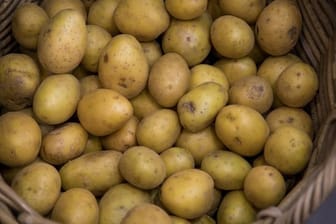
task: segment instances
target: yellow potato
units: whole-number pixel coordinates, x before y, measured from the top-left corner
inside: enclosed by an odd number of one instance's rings
[[[172,219],[172,224],[191,224],[191,222],[190,222],[186,219],[176,216],[172,215],[170,215],[171,221]]]
[[[51,125],[60,124],[68,120],[76,111],[77,105],[80,99],[80,84],[77,78],[70,74],[59,74],[50,76],[44,79],[38,87],[35,93],[33,101],[33,110],[36,117],[43,123]]]
[[[0,115],[0,162],[5,165],[11,167],[17,167],[26,165],[30,163],[36,159],[38,155],[40,148],[42,140],[42,135],[41,130],[37,122],[30,116],[22,112],[8,112]]]
[[[67,9],[62,11],[49,20],[48,24],[42,27],[41,32],[40,30],[37,46],[37,52],[38,58],[42,66],[48,71],[54,73],[68,73],[70,72],[79,65],[84,55],[87,43],[87,33],[85,21],[80,13],[73,9]]]
[[[78,104],[77,111],[77,115],[81,124],[90,134],[98,136],[103,136],[108,135],[118,130],[132,117],[133,113],[133,109],[131,104],[128,99],[123,96],[114,90],[101,88],[93,91],[84,95],[80,100]]]
[[[166,8],[169,13],[169,14],[178,19],[185,20],[189,20],[194,19],[200,16],[205,12],[207,8],[208,2],[207,0],[198,0],[194,1],[184,0],[166,0],[165,3]]]
[[[93,91],[94,90],[101,88],[102,88],[100,81],[97,75],[88,75],[84,77],[83,77],[79,80],[80,84],[80,89],[81,97],[82,97],[86,94]]]
[[[134,36],[127,34],[120,34],[113,37],[103,51],[100,56],[98,67],[98,75],[103,87],[117,91],[129,99],[139,94],[145,87],[147,83],[149,68],[148,63],[141,45]]]
[[[99,151],[103,150],[103,148],[101,140],[98,136],[88,135],[88,139],[85,146],[83,153],[87,153],[92,152]]]
[[[72,188],[62,193],[56,202],[54,207],[51,213],[51,219],[61,223],[74,224],[78,223],[85,224],[98,224],[99,216],[99,210],[98,203],[94,195],[89,191],[85,189],[81,188]]]
[[[148,81],[148,90],[151,95],[156,101],[159,104],[163,107],[172,107],[176,105],[178,101],[181,97],[188,89],[190,77],[190,70],[186,61],[182,56],[176,53],[167,53],[158,58],[157,60],[153,65],[150,71]]]
[[[46,134],[43,138],[40,153],[41,158],[50,164],[55,165],[60,165],[66,163],[66,162],[79,156],[83,153],[88,139],[88,134],[85,130],[79,123],[75,122],[65,122],[62,126],[58,127]]]
[[[65,9],[72,9],[78,11],[82,16],[85,21],[86,21],[87,14],[86,9],[82,1],[80,0],[43,0],[41,4],[41,6],[46,12],[50,18],[54,17],[57,13]]]
[[[192,224],[216,224],[216,222],[214,218],[208,215],[202,215],[202,216],[193,220],[192,219]]]
[[[153,112],[162,108],[151,95],[146,87],[144,90],[140,92],[140,94],[130,100],[134,110],[134,115],[139,119],[141,119],[146,116]]]
[[[42,27],[43,26],[48,23],[49,18],[47,14],[39,5],[32,3],[24,3],[16,8],[13,14],[11,26],[13,35],[16,40],[19,44],[25,48],[29,49],[36,50],[37,42],[39,33]]]
[[[154,40],[155,41],[141,42],[140,43],[143,49],[149,65],[150,67],[154,64],[156,60],[162,56],[162,50],[160,45],[158,41]]]
[[[43,162],[36,162],[27,166],[20,170],[14,178],[11,185],[12,188],[17,194],[20,197],[34,210],[42,215],[46,215],[51,211],[55,204],[61,192],[61,179],[59,174],[55,167],[47,163]]]

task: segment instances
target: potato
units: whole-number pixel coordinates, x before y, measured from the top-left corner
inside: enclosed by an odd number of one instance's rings
[[[115,23],[113,18],[115,10],[120,0],[95,0],[91,5],[89,9],[88,10],[88,16],[87,20],[88,24],[100,26],[101,27],[108,31],[112,36],[116,35],[120,32],[119,31]]]
[[[172,224],[191,224],[191,222],[190,222],[186,219],[176,216],[172,215],[170,215],[171,221],[172,219]]]
[[[215,19],[219,17],[223,14],[222,10],[219,5],[219,1],[217,0],[208,0],[207,11],[211,16],[213,20],[214,19]]]
[[[243,191],[237,191],[231,191],[226,194],[221,202],[220,206],[217,213],[217,223],[220,224],[225,224],[246,223],[251,223],[255,221],[257,213],[255,208],[253,206],[246,198]]]
[[[126,151],[129,147],[134,146],[137,144],[136,135],[136,130],[138,126],[139,120],[139,119],[134,116],[132,116],[119,130],[109,135],[100,137],[103,148],[106,149],[111,149],[122,152]]]
[[[0,89],[1,87],[0,96],[0,104],[4,107],[9,110],[19,110],[31,105],[33,97],[37,88],[40,83],[40,74],[38,66],[34,60],[29,56],[25,54],[10,53],[0,57]]]
[[[169,13],[169,14],[178,19],[185,20],[189,20],[194,19],[200,16],[206,11],[208,2],[207,0],[203,0],[191,1],[185,0],[181,1],[177,0],[166,0],[165,3],[166,8]]]
[[[62,181],[62,188],[66,190],[77,187],[86,189],[92,192],[96,196],[101,196],[111,187],[122,182],[123,178],[119,171],[119,161],[122,155],[121,153],[113,150],[105,150],[101,151],[93,152],[81,155],[81,156],[69,161],[63,165],[60,169],[60,174]]]
[[[49,18],[47,14],[39,5],[32,3],[24,3],[17,7],[14,12],[12,18],[11,25],[12,33],[15,39],[19,44],[25,48],[29,49],[36,50],[38,37],[40,31],[43,26],[48,23]]]
[[[207,213],[207,215],[214,217],[214,215],[215,215],[217,211],[219,206],[222,199],[222,191],[216,188],[215,187],[214,194],[214,198],[211,208]]]
[[[145,87],[147,83],[149,68],[148,63],[140,43],[136,40],[134,36],[127,34],[120,34],[113,37],[100,55],[98,66],[98,75],[103,87],[117,91],[129,99],[139,94]]]
[[[157,61],[152,66],[149,74],[148,83],[148,90],[151,95],[156,101],[159,104],[163,107],[172,107],[176,105],[178,101],[181,97],[188,89],[190,77],[190,70],[186,61],[182,56],[176,53],[167,53],[158,58]]]
[[[303,107],[307,105],[314,98],[317,93],[319,86],[319,82],[318,77],[313,67],[307,63],[301,62],[297,62],[286,68],[280,75],[276,82],[275,87],[275,91],[278,97],[282,103],[288,106],[293,107]]]
[[[256,41],[253,48],[248,55],[248,57],[250,57],[256,64],[260,65],[265,59],[268,55],[261,49],[257,42]],[[253,28],[252,28],[253,30],[255,29]]]
[[[285,195],[286,191],[286,186],[284,178],[280,172],[275,168],[271,166],[267,165],[262,165],[264,166],[259,166],[252,168],[246,177],[244,183],[244,193],[248,201],[254,205],[257,209],[263,209],[272,206],[276,206],[281,200]]]
[[[192,219],[197,218],[207,213],[211,208],[214,198],[214,182],[210,175],[203,171],[199,169],[187,169],[175,173],[167,178],[163,183],[161,187],[160,199],[163,205],[171,214],[184,218],[188,219]]]
[[[167,29],[170,21],[169,16],[164,4],[163,0],[145,0],[141,1],[135,0],[124,0],[120,1],[115,10],[113,18],[116,25],[121,32],[121,33],[125,33],[130,34],[136,38],[140,41],[153,41],[162,33]]]
[[[192,219],[192,224],[216,224],[216,223],[215,219],[208,215],[202,215],[202,216],[193,220]]]
[[[189,66],[193,66],[202,62],[209,54],[211,49],[211,45],[209,37],[210,36],[209,31],[212,20],[211,16],[207,13],[203,13],[201,16],[191,20],[184,20],[172,19],[172,20],[168,28],[165,32],[162,37],[162,41],[161,46],[164,53],[174,52],[180,54],[187,62]]]
[[[158,224],[156,223],[165,224],[172,224],[172,221],[166,211],[154,204],[150,203],[143,203],[138,205],[137,205],[127,212],[126,216],[123,218],[120,224],[131,224],[135,223],[144,224]]]
[[[120,160],[119,167],[120,173],[125,179],[129,183],[141,189],[147,190],[156,188],[158,186],[162,183],[166,176],[166,172],[165,165],[163,161],[159,155],[153,150],[147,147],[143,146],[133,146],[124,152]]]
[[[46,215],[54,206],[60,194],[61,190],[61,179],[59,174],[55,167],[47,163],[43,162],[35,162],[25,167],[17,173],[12,182],[11,186],[18,196],[22,198],[31,208],[42,215]]]
[[[87,32],[84,18],[77,10],[71,9],[65,9],[49,20],[48,24],[42,27],[39,34],[37,46],[37,53],[39,61],[46,70],[53,73],[68,73],[70,72],[79,65],[84,55],[87,43]]]
[[[103,148],[101,140],[98,136],[88,135],[88,139],[85,146],[83,153],[83,154],[86,153],[99,151],[103,150]]]
[[[228,80],[230,87],[236,81],[244,77],[256,75],[257,71],[257,67],[255,62],[254,62],[252,58],[248,57],[241,57],[243,58],[236,59],[232,59],[222,58],[218,60],[214,63],[214,66],[220,69],[224,73]]]
[[[111,187],[101,198],[99,202],[99,224],[120,224],[121,220],[124,218],[128,211],[132,209],[135,206],[144,203],[150,203],[151,201],[150,195],[147,191],[141,190],[127,183],[122,183]]]
[[[100,88],[88,93],[81,98],[78,104],[77,111],[77,115],[81,124],[90,134],[98,136],[103,136],[108,135],[118,130],[132,117],[133,113],[133,109],[131,104],[128,99],[123,96],[114,90]]]
[[[81,63],[83,67],[87,70],[91,72],[97,72],[98,70],[98,64],[99,58],[106,45],[108,44],[112,37],[110,33],[108,31],[101,27],[97,25],[87,25],[87,35],[88,37],[86,49],[83,57]]]
[[[165,164],[166,170],[166,175],[167,177],[181,170],[195,168],[195,162],[192,154],[186,149],[178,147],[172,147],[167,149],[160,153],[160,157],[161,157]]]
[[[0,163],[10,167],[17,167],[26,165],[30,163],[36,159],[38,155],[40,148],[42,140],[42,135],[41,130],[37,122],[33,118],[28,115],[21,112],[8,112],[0,115]]]
[[[263,149],[263,147],[269,135],[270,131],[266,121],[260,113],[253,109],[249,107],[242,105],[229,105],[224,107],[223,107],[217,116],[215,122],[215,130],[217,135],[227,148],[243,156],[254,156],[260,153]]]
[[[89,191],[85,189],[81,188],[72,188],[62,193],[56,202],[51,214],[51,219],[58,222],[72,224],[78,223],[87,224],[98,224],[99,214],[99,210],[98,203],[94,195]]]
[[[99,79],[97,75],[89,75],[84,77],[83,77],[79,80],[80,84],[80,89],[81,97],[82,97],[86,94],[93,91],[94,90],[101,88],[102,88],[102,86]]]
[[[88,138],[88,134],[84,128],[80,124],[76,122],[66,122],[59,127],[46,134],[43,138],[40,153],[41,158],[50,164],[55,165],[61,165],[72,159],[73,159],[81,155],[84,151]]]
[[[87,76],[94,75],[96,75],[96,73],[89,72],[89,71],[84,68],[80,63],[72,72],[71,74],[73,74],[76,78],[80,80],[81,79]]]
[[[153,112],[162,108],[151,95],[146,87],[144,90],[140,92],[140,94],[130,100],[134,110],[134,115],[139,119],[141,119],[146,116]]]
[[[265,165],[270,165],[266,163],[268,162],[265,161],[264,155],[263,153],[261,154],[254,159],[252,163],[253,167]]]
[[[312,153],[313,145],[312,141],[307,133],[303,131],[292,126],[284,126],[276,129],[269,137],[265,144],[264,153],[265,161],[276,168],[284,174],[289,175],[294,175],[299,173],[305,168],[308,163]]]
[[[206,128],[201,130],[202,131],[195,132],[191,132],[185,129],[183,129],[176,142],[176,146],[184,148],[188,150],[192,155],[195,161],[195,165],[200,165],[204,157],[209,153],[214,151],[219,150],[225,149],[225,146],[223,144],[216,135],[214,127],[211,125]]]
[[[220,69],[212,65],[206,64],[198,64],[191,68],[191,75],[189,89],[192,89],[201,84],[207,82],[215,82],[222,85],[225,89],[229,89],[229,82],[224,72]]]
[[[78,11],[82,16],[85,22],[86,20],[87,14],[86,9],[84,3],[80,0],[43,0],[41,4],[41,6],[46,12],[50,18],[54,17],[57,13],[65,9],[72,9]]]
[[[181,97],[178,103],[177,108],[178,115],[181,123],[183,127],[189,131],[193,132],[197,132],[209,126],[214,120],[216,116],[219,111],[228,101],[228,91],[224,87],[217,83],[213,82],[208,82],[203,84],[202,84],[191,90]]]
[[[254,34],[250,26],[243,20],[237,17],[230,15],[225,15],[220,17],[213,21],[210,32],[210,37],[212,45],[217,52],[224,57],[236,59],[244,57],[248,55],[253,48],[255,41]]]
[[[201,169],[209,174],[213,179],[215,183],[215,187],[218,189],[227,190],[239,190],[243,189],[244,180],[247,174],[250,170],[251,166],[248,161],[241,156],[233,152],[221,150],[217,150],[206,155],[203,159],[201,163]]]
[[[310,114],[304,110],[300,108],[294,108],[283,106],[270,111],[266,116],[266,120],[270,128],[270,131],[273,132],[278,128],[284,126],[290,125],[299,129],[305,132],[311,137],[313,137],[314,132],[313,127],[313,123],[312,118]]]
[[[60,124],[68,120],[76,111],[77,105],[80,99],[80,84],[77,78],[70,74],[59,74],[50,76],[44,79],[38,87],[35,93],[33,100],[33,110],[36,117],[43,123],[51,125]]]
[[[219,5],[223,13],[223,14],[227,14],[235,16],[240,18],[250,24],[254,24],[256,21],[259,15],[266,5],[266,0],[240,0],[236,1],[224,0],[219,0]]]
[[[269,54],[274,56],[278,56],[286,54],[295,46],[298,40],[302,27],[302,19],[301,14],[296,2],[292,0],[274,0],[264,8],[260,14],[256,22],[255,29],[255,33],[256,39],[259,45],[263,50]]]
[[[162,56],[162,50],[160,44],[155,40],[151,41],[145,42],[140,42],[140,43],[142,47],[149,65],[150,68],[153,65],[156,60]]]
[[[249,76],[242,78],[233,83],[229,91],[229,104],[238,104],[248,106],[256,110],[262,114],[267,112],[271,108],[273,101],[273,90],[270,83],[265,79],[259,76]]]

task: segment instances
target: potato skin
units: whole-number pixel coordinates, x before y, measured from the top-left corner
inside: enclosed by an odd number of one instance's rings
[[[85,21],[81,13],[73,9],[65,9],[60,12],[50,19],[47,25],[42,28],[38,37],[37,50],[38,59],[43,67],[48,71],[54,73],[69,73],[79,65],[84,55],[87,43],[87,33]]]

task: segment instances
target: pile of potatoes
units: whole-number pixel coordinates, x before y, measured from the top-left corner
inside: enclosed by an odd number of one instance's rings
[[[291,189],[294,180],[304,172],[312,153],[314,132],[312,118],[306,109],[318,91],[318,76],[312,67],[292,52],[301,33],[302,21],[300,11],[294,0],[275,0],[267,4],[265,0],[95,0],[45,0],[41,4],[25,3],[16,8],[12,18],[12,33],[19,46],[18,50],[0,57],[0,154],[1,174],[14,191],[41,215],[61,223],[104,224],[158,223],[162,224],[213,223],[252,223],[260,210],[277,205]]]

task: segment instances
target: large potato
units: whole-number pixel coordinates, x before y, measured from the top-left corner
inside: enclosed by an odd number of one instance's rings
[[[98,224],[99,214],[99,210],[98,203],[94,195],[89,191],[85,189],[81,188],[72,188],[62,193],[56,202],[54,207],[51,213],[51,219],[61,223],[74,224],[78,223],[85,224]]]
[[[9,110],[19,110],[31,105],[33,97],[37,88],[40,83],[40,72],[38,66],[32,58],[25,54],[11,53],[0,57],[0,89],[1,87],[0,96],[0,104],[4,107]]]
[[[100,151],[83,154],[83,155],[67,162],[60,168],[60,172],[62,183],[62,188],[65,190],[78,187],[80,188],[84,188],[91,191],[95,196],[101,196],[111,187],[122,182],[123,179],[119,171],[119,161],[122,155],[121,153],[113,150],[104,150]]]
[[[60,124],[68,120],[76,111],[77,105],[80,99],[80,84],[77,78],[70,74],[59,74],[50,76],[44,79],[38,87],[35,93],[33,101],[33,109],[34,113],[38,120],[44,123],[51,125]]]
[[[99,202],[99,224],[120,224],[121,220],[124,218],[128,211],[138,204],[147,203],[151,202],[150,194],[147,191],[141,190],[127,183],[122,183],[111,187],[101,198]]]
[[[81,98],[78,104],[77,111],[77,115],[80,122],[83,126],[90,134],[98,136],[103,136],[108,135],[118,130],[132,117],[133,113],[133,109],[131,103],[123,96],[117,92],[113,90],[109,89],[97,89],[89,93],[88,93]]]
[[[54,206],[61,192],[61,179],[59,174],[55,167],[47,163],[43,162],[35,162],[21,169],[14,178],[11,185],[12,189],[33,209],[42,215],[46,215]]]
[[[146,86],[148,77],[149,67],[146,57],[140,43],[134,36],[127,34],[120,34],[113,37],[105,48],[101,54],[98,64],[98,75],[103,87],[117,91],[128,98],[136,97]]]
[[[35,160],[40,150],[42,139],[41,129],[38,124],[33,118],[26,114],[22,112],[8,112],[0,115],[0,163],[4,164],[8,166],[13,167],[23,166],[28,164]]]
[[[260,14],[256,22],[255,31],[256,39],[259,45],[263,50],[269,54],[274,56],[278,56],[286,54],[294,47],[298,40],[302,27],[302,20],[300,11],[297,5],[296,1],[290,0],[273,0],[270,4],[266,6]]]
[[[87,43],[87,33],[85,21],[81,13],[73,9],[65,9],[60,12],[50,19],[47,25],[43,26],[39,34],[37,46],[37,52],[38,58],[42,66],[48,71],[54,73],[68,73],[70,72],[79,65],[84,55]]]
[[[165,7],[163,0],[144,0],[140,1],[136,0],[124,0],[120,1],[115,10],[113,18],[116,25],[121,32],[124,33],[130,34],[135,37],[140,41],[151,41],[155,39],[162,33],[167,29],[170,20],[169,15]]]

